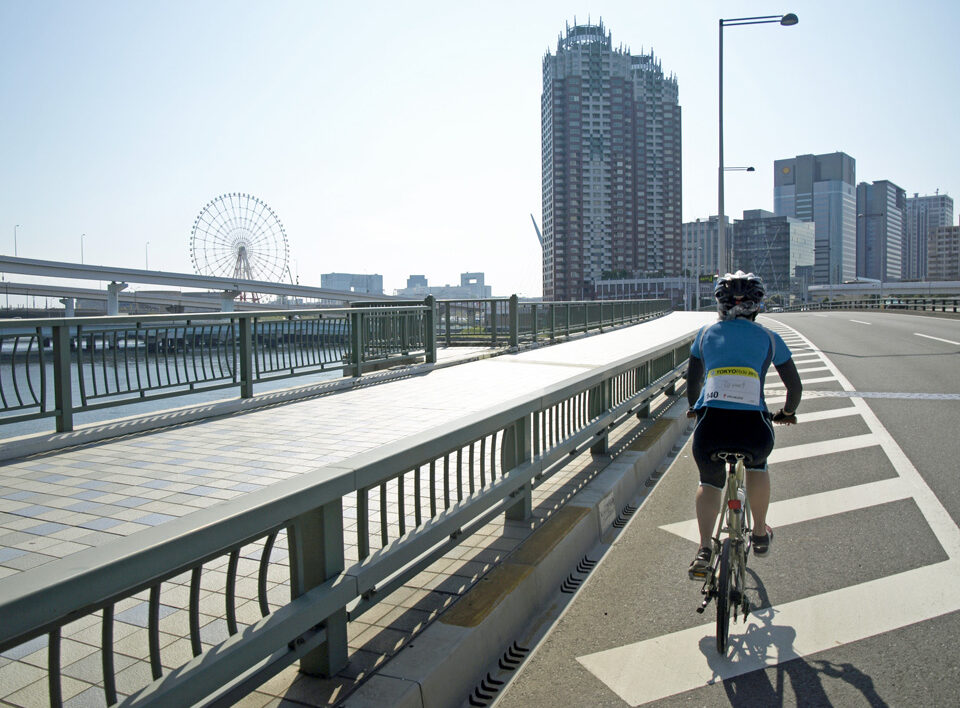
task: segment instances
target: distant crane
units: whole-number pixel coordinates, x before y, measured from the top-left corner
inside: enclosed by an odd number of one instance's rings
[[[534,228],[539,242],[542,249],[544,245],[544,240],[541,232],[538,226],[532,213],[531,212],[530,217]]]

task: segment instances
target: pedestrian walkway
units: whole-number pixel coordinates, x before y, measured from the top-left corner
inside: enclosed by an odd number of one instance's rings
[[[0,473],[0,598],[3,578],[143,530],[335,462],[509,400],[526,395],[698,329],[707,315],[677,312],[659,320],[558,345],[451,366],[427,366],[352,380],[347,391],[340,385],[318,386],[310,398],[184,423],[8,461]],[[587,456],[536,490],[534,520],[525,523],[497,521],[472,537],[350,625],[350,664],[337,678],[324,681],[301,676],[289,668],[246,699],[244,705],[278,704],[282,700],[314,705],[336,704],[494,565],[605,463]],[[64,699],[66,705],[102,705],[97,653],[96,618],[64,631]],[[45,637],[0,656],[0,699],[14,705],[40,705],[45,703]],[[125,695],[148,683],[145,595],[118,604],[117,657],[129,666],[118,672],[118,690]],[[173,603],[160,609],[164,662],[177,666],[177,656],[188,657],[186,614]],[[203,644],[210,647],[227,636],[217,610],[201,615]],[[222,586],[213,578],[205,584],[201,605],[222,607]],[[247,597],[250,607],[238,606],[238,620],[253,622],[256,590],[238,588],[238,596]],[[269,590],[278,597],[290,593],[282,581]],[[285,564],[285,553],[275,551],[270,563]],[[257,548],[243,554],[254,567]],[[347,562],[356,558],[356,550],[347,549]],[[257,569],[252,568],[240,578],[252,579]]]

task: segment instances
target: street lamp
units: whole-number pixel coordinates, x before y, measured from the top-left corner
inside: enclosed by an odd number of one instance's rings
[[[14,227],[14,252],[15,258],[17,255],[17,229],[21,227],[18,223]]]
[[[148,251],[150,243],[148,240],[145,245],[145,270],[149,270],[149,251]]]
[[[721,275],[727,271],[728,267],[726,260],[726,235],[724,225],[724,172],[723,139],[723,30],[725,26],[734,26],[756,24],[778,23],[784,26],[791,26],[798,23],[798,16],[792,13],[777,15],[724,19],[719,19],[719,158],[718,181],[718,271]]]
[[[734,167],[730,166],[724,166],[724,171],[735,171],[754,172],[755,168],[752,166],[743,167],[735,166]]]
[[[85,263],[84,262],[84,239],[85,233],[80,235],[80,246],[81,264]]]

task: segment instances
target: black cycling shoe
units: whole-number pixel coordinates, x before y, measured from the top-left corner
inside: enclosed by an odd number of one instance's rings
[[[712,549],[708,547],[701,547],[698,551],[696,557],[691,563],[688,570],[688,574],[691,580],[698,581],[703,581],[708,577],[711,571]]]
[[[767,534],[761,537],[751,533],[751,545],[755,556],[762,557],[768,555],[773,536],[773,531],[771,527],[767,526],[766,527]]]

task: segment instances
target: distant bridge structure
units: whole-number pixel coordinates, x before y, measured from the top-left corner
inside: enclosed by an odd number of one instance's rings
[[[397,299],[389,296],[333,290],[301,285],[172,272],[136,269],[22,258],[0,255],[0,272],[51,278],[72,279],[90,281],[109,281],[106,292],[108,316],[118,314],[120,293],[127,288],[130,282],[146,284],[203,289],[220,292],[221,311],[234,311],[235,299],[242,293],[258,293],[322,301],[326,303],[369,302],[385,302]],[[14,287],[28,285],[11,283],[9,293],[14,293]],[[56,297],[56,292],[43,293],[45,297]],[[194,292],[195,299],[199,299],[201,292]],[[188,298],[192,293],[181,293]],[[137,298],[141,297],[142,291],[138,291]],[[68,297],[65,292],[61,297]]]

